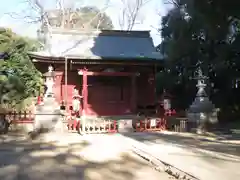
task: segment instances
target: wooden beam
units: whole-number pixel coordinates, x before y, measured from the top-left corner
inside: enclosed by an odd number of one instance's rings
[[[58,64],[64,64],[65,62],[64,61],[54,60],[47,60],[37,59],[33,59],[32,62],[35,63],[45,63]]]
[[[157,66],[163,66],[164,64],[164,60],[142,60],[137,59],[135,60],[120,60],[122,59],[114,60],[105,60],[82,59],[75,59],[68,57],[69,60],[71,60],[71,64],[86,65],[118,65],[122,66],[123,65],[132,66],[136,65],[137,66],[150,66],[155,64]],[[39,57],[31,57],[32,62],[35,63],[41,63],[39,62],[46,63],[50,63],[63,64],[65,63],[65,59],[63,58],[47,57],[49,58]]]
[[[135,76],[133,75],[137,76],[139,74],[135,72],[96,72],[88,71],[86,72],[85,72],[87,76]],[[81,75],[85,74],[84,73],[84,71],[80,69],[79,71],[78,69],[78,74]]]
[[[121,65],[136,66],[150,66],[156,64],[156,66],[163,66],[163,62],[159,61],[144,61],[146,62],[139,60],[138,62],[130,61],[119,61],[121,62],[115,61],[105,61],[107,62],[101,61],[73,61],[72,64],[87,65],[118,65],[123,66]]]

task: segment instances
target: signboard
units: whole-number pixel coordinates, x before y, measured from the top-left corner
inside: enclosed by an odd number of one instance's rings
[[[156,127],[156,119],[151,119],[150,122],[150,126],[152,127]]]
[[[164,110],[168,110],[171,109],[171,104],[169,99],[165,99],[164,98],[163,103]]]
[[[119,125],[119,132],[132,132],[133,131],[132,122],[133,124],[132,120],[128,119],[126,120],[120,120],[118,121]]]

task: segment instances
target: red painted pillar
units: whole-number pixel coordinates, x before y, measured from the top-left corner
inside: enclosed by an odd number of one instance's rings
[[[136,95],[137,91],[136,93],[136,77],[137,76],[133,75],[131,77],[131,109],[132,113],[135,113],[136,109],[137,100]]]
[[[87,108],[88,102],[88,89],[87,74],[87,70],[85,67],[83,70],[83,77],[82,75],[83,79],[83,86],[82,90],[83,102],[83,115],[86,115]]]

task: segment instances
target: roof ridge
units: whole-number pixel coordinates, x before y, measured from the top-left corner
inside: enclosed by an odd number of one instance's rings
[[[67,34],[84,35],[89,35],[96,36],[94,35],[103,36],[116,36],[129,37],[146,38],[150,38],[150,31],[148,30],[129,31],[119,30],[95,30],[87,31],[83,29],[67,29],[57,28],[53,28],[52,30],[52,34]]]

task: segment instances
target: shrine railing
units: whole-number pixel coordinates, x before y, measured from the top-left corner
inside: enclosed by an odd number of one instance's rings
[[[24,124],[33,123],[35,115],[32,111],[12,111],[14,112],[0,113],[1,120],[2,119],[3,121],[3,119],[8,121],[9,123],[14,124]]]
[[[162,131],[166,129],[166,119],[164,118],[147,118],[143,120],[140,120],[136,121],[135,127],[135,131],[138,132],[147,132],[158,131]]]
[[[107,120],[89,119],[82,119],[70,116],[68,118],[68,122],[67,127],[68,125],[68,130],[78,131],[81,134],[89,134],[106,133],[114,133],[118,132],[117,121],[115,120]]]
[[[119,129],[120,127],[122,131],[125,128],[132,129],[132,132],[144,132],[159,131],[168,130],[178,132],[186,132],[188,123],[186,118],[178,118],[174,116],[170,116],[173,114],[169,112],[162,117],[141,117],[137,120],[132,119],[128,120],[116,120],[112,119],[111,120],[101,119],[102,120],[96,119],[84,119],[83,117],[79,117],[73,116],[69,114],[62,115],[63,117],[63,122],[69,131],[73,131],[85,134],[109,133],[113,133],[120,132]],[[36,115],[42,116],[51,115],[61,115],[59,114],[37,114],[32,111],[22,111],[18,112],[14,111],[12,112],[4,113],[0,113],[0,120],[4,119],[11,124],[33,124],[35,119]],[[120,124],[121,121],[125,121],[125,122]],[[130,121],[127,124],[126,121]]]

